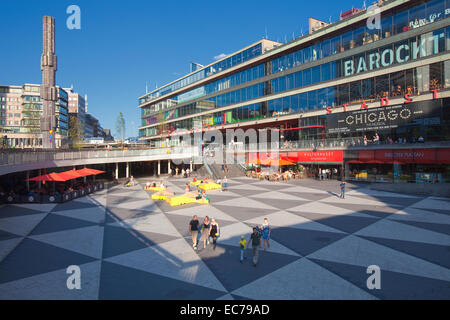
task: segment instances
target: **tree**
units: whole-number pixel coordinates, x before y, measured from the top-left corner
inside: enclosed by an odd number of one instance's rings
[[[122,145],[123,145],[125,138],[125,120],[123,116],[122,112],[120,112],[118,117],[116,121],[116,133],[120,138],[121,136]]]
[[[81,147],[80,143],[81,143],[84,137],[84,134],[82,124],[79,118],[75,116],[71,116],[69,122],[69,127],[68,134],[69,138],[72,142],[73,148],[79,148]]]

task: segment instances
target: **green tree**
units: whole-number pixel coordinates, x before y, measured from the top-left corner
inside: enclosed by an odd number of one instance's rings
[[[123,145],[125,138],[125,120],[123,116],[122,112],[120,112],[118,117],[116,121],[116,133],[121,139],[122,145]]]
[[[79,118],[72,116],[69,121],[69,127],[68,134],[69,138],[72,142],[73,148],[79,148],[81,147],[81,143],[84,137],[84,134],[82,124]]]

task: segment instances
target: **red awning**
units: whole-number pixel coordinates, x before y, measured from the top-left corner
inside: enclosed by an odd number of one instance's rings
[[[71,170],[60,173],[60,175],[61,175],[68,178],[67,180],[75,179],[78,178],[83,177],[88,175],[84,174],[81,174],[74,170]]]
[[[349,160],[351,161],[347,161],[347,163],[352,164],[359,164],[364,163],[366,162],[355,160]]]
[[[88,168],[84,168],[82,169],[76,170],[77,173],[84,175],[96,175],[106,172],[104,171]]]
[[[32,178],[28,179],[28,181],[66,181],[72,179],[70,178],[65,176],[60,173],[48,173],[50,174],[46,174]]]

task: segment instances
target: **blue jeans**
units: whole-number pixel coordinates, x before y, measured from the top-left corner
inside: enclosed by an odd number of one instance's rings
[[[241,247],[240,252],[240,261],[244,261],[243,260],[245,257],[245,249],[242,249]]]
[[[345,196],[345,190],[341,190],[341,193],[340,198],[344,198]]]

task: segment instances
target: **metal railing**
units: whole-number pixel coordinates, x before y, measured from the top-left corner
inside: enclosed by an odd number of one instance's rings
[[[197,156],[198,152],[198,148],[192,147],[175,147],[173,148],[145,149],[135,150],[91,150],[69,151],[21,151],[10,152],[8,151],[0,151],[0,165],[17,165],[31,163],[53,161],[76,160],[103,159],[115,159],[120,158],[124,159],[136,157],[159,157],[167,159],[171,158],[190,157]]]

